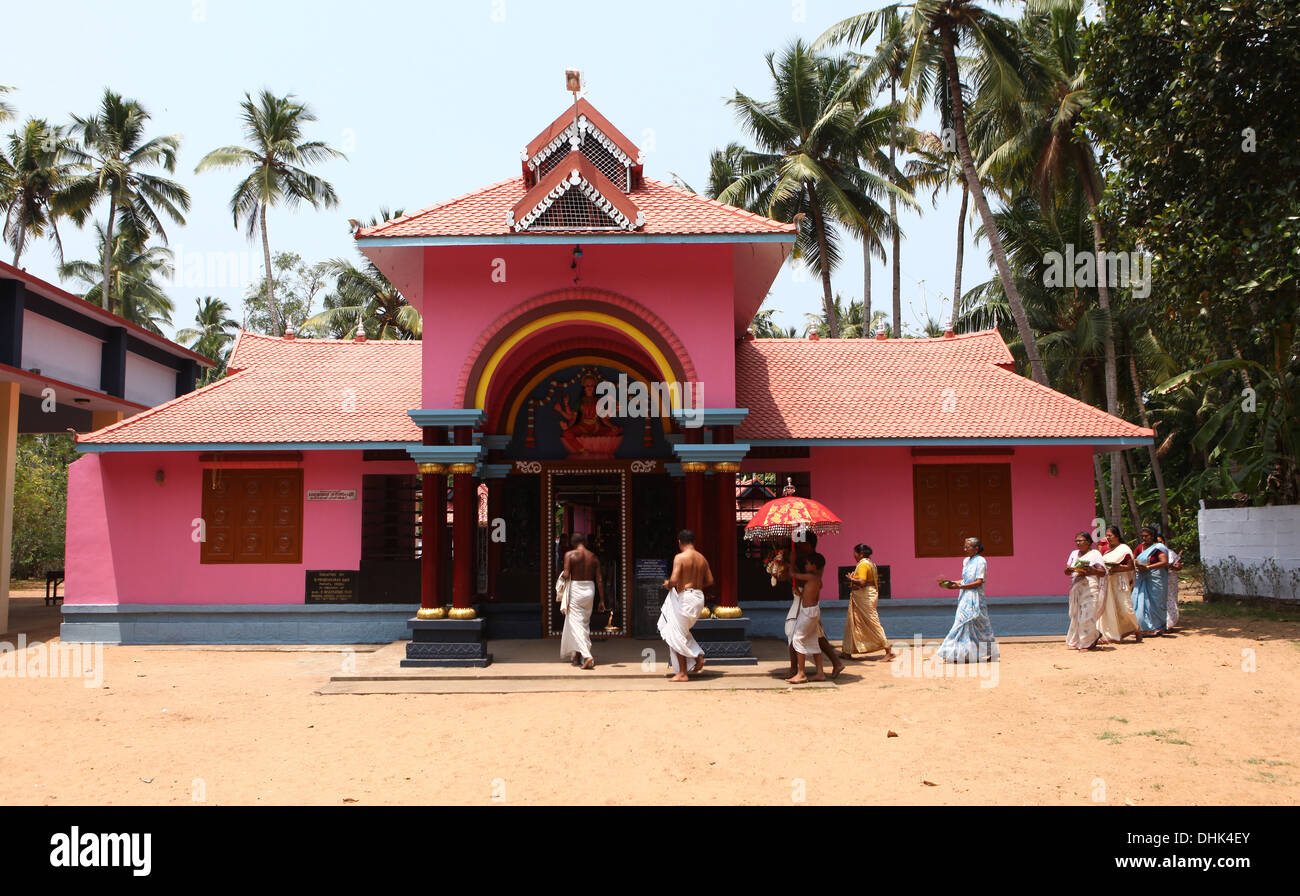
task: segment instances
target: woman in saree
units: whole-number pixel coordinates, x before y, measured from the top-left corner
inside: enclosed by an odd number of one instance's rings
[[[1153,526],[1144,526],[1140,531],[1140,538],[1143,549],[1135,558],[1136,578],[1133,594],[1133,607],[1143,636],[1163,634],[1167,623],[1167,585],[1168,549],[1159,539],[1157,529]]]
[[[895,657],[878,615],[878,579],[876,569],[870,558],[872,550],[867,544],[859,544],[853,549],[857,568],[846,576],[851,586],[840,658],[852,659],[854,654],[868,654],[884,649],[884,659],[891,660]]]
[[[954,625],[938,649],[937,655],[946,662],[965,662],[996,661],[1000,655],[988,614],[984,593],[987,563],[982,554],[982,542],[976,537],[966,539],[963,548],[966,557],[963,562],[961,583],[943,582],[942,587],[952,590],[960,590]]]
[[[1133,607],[1131,598],[1134,582],[1133,552],[1125,542],[1119,529],[1113,525],[1107,529],[1107,551],[1102,555],[1109,574],[1102,583],[1102,610],[1098,626],[1103,637],[1109,642],[1120,643],[1127,635],[1133,635],[1140,643],[1142,635]]]
[[[1102,556],[1094,547],[1091,535],[1086,532],[1079,532],[1075,538],[1075,549],[1068,557],[1064,572],[1072,577],[1069,595],[1069,610],[1070,622],[1066,641],[1069,648],[1079,650],[1091,650],[1096,648],[1102,637],[1097,625],[1102,608],[1100,593],[1106,570]]]

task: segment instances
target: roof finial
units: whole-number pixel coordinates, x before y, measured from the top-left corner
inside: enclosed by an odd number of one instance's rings
[[[284,338],[287,340],[293,340],[295,337],[295,331],[294,327],[290,324],[285,328]]]
[[[875,338],[878,340],[884,340],[888,338],[887,335],[884,316],[882,316],[878,322],[877,330]]]
[[[359,322],[354,335],[354,342],[363,342],[367,341],[367,337],[363,322]]]
[[[783,490],[783,496],[788,497],[793,496],[796,491],[792,481],[792,477],[787,477],[787,482]]]

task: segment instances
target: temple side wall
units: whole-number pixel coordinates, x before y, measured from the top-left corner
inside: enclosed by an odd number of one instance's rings
[[[307,501],[303,503],[303,556],[300,564],[200,564],[200,543],[192,537],[202,508],[202,471],[197,452],[121,453],[87,454],[70,465],[65,559],[66,605],[305,605],[305,570],[358,569],[360,554],[362,474],[413,473],[411,463],[363,463],[361,451],[320,451],[303,453],[304,492],[316,489],[356,490],[355,501]]]
[[[890,566],[893,599],[951,598],[952,594],[937,587],[937,578],[960,579],[962,558],[916,558],[912,467],[917,464],[1007,463],[1011,464],[1013,557],[989,557],[987,597],[1046,597],[1066,594],[1068,584],[1062,571],[1078,530],[1092,530],[1095,515],[1092,449],[1086,446],[1016,446],[1014,455],[963,455],[913,457],[908,446],[865,447],[812,447],[809,459],[745,461],[742,468],[745,472],[810,472],[812,497],[824,503],[845,522],[841,534],[820,538],[818,548],[832,568],[853,563],[853,546],[860,541],[872,546],[874,562]],[[1057,476],[1051,474],[1051,465],[1056,464]]]

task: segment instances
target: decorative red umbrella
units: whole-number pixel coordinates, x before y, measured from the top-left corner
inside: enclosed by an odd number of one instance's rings
[[[819,535],[840,533],[842,521],[820,502],[811,499],[796,496],[792,480],[788,478],[782,497],[768,502],[759,509],[745,527],[744,537],[748,540],[770,540],[792,538],[799,530],[815,532]]]

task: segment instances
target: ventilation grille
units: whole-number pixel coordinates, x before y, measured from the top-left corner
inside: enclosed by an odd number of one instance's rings
[[[538,217],[529,229],[533,230],[544,229],[622,229],[608,215],[596,207],[579,189],[573,188],[568,190]]]
[[[631,189],[629,168],[615,155],[589,130],[583,130],[579,151],[607,178],[616,186],[627,193]],[[553,152],[541,161],[539,167],[539,176],[543,178],[561,163],[571,149],[569,142],[564,142]]]

